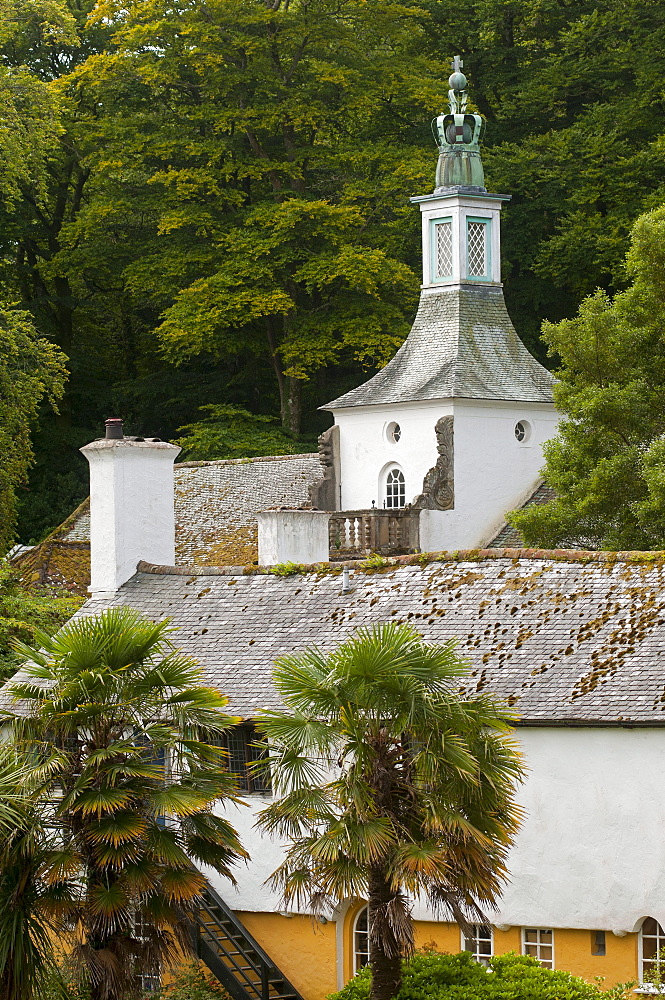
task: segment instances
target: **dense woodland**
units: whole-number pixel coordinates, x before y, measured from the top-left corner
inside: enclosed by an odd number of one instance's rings
[[[612,295],[630,284],[624,261],[631,228],[639,215],[665,202],[665,3],[652,0],[330,0],[0,0],[0,158],[0,278],[6,311],[0,318],[0,386],[11,387],[24,368],[25,331],[33,324],[29,353],[42,352],[44,368],[32,370],[25,422],[42,394],[28,482],[19,486],[15,530],[6,500],[4,539],[37,540],[64,518],[87,493],[87,466],[76,449],[99,433],[106,416],[124,416],[128,431],[185,440],[187,458],[207,458],[308,449],[328,421],[315,407],[362,380],[390,357],[409,329],[417,300],[420,262],[419,218],[407,197],[431,190],[436,156],[429,121],[444,108],[451,55],[462,52],[473,104],[487,120],[484,158],[488,187],[514,196],[503,220],[503,268],[508,306],[521,338],[547,364],[557,363],[540,340],[541,322],[572,318],[584,298],[600,288]],[[14,443],[13,481],[22,479],[31,448],[21,428],[7,428],[9,387],[0,398],[0,435]]]

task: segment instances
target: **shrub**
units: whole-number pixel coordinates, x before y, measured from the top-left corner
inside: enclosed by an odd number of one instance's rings
[[[418,953],[403,966],[403,985],[395,1000],[602,1000],[622,1000],[629,997],[631,984],[616,987],[609,991],[604,991],[598,986],[564,971],[543,969],[534,959],[514,954],[508,954],[493,958],[488,969],[473,960],[469,953],[451,954],[428,953]],[[369,1000],[371,975],[369,968],[365,968],[341,990],[331,995],[329,1000]]]

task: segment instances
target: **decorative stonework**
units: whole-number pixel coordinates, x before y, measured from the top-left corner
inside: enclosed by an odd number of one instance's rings
[[[325,511],[333,511],[338,509],[339,469],[339,429],[338,425],[333,425],[318,437],[318,450],[320,462],[323,467],[323,478],[310,486],[309,491],[311,503],[315,509]]]
[[[449,415],[440,418],[435,426],[437,441],[438,458],[435,466],[426,473],[423,482],[423,491],[413,502],[412,507],[421,509],[438,510],[449,510],[454,509],[454,457],[453,416]]]

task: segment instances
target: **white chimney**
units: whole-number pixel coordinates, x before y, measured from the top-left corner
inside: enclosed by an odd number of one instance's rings
[[[90,488],[91,594],[114,593],[136,572],[137,563],[142,560],[158,564],[174,565],[175,559],[174,477],[173,463],[181,448],[158,439],[123,436],[122,419],[106,420],[106,437],[92,442],[80,449],[90,464]]]

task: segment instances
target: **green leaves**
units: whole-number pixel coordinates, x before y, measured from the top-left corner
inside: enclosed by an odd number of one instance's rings
[[[424,896],[462,921],[498,896],[505,876],[505,856],[518,827],[520,813],[514,802],[514,787],[523,777],[519,755],[509,735],[512,714],[490,698],[463,698],[458,685],[467,668],[450,643],[428,645],[413,627],[391,623],[363,629],[327,655],[314,647],[279,659],[274,679],[287,710],[264,712],[258,723],[269,739],[275,800],[259,814],[259,828],[288,842],[285,860],[270,878],[287,903],[318,909],[352,896],[368,897],[374,926],[372,964],[389,961],[412,950],[413,940],[407,897]]]
[[[169,622],[152,622],[128,608],[117,607],[101,614],[75,619],[53,636],[42,635],[39,649],[15,646],[31,659],[23,668],[27,679],[13,689],[24,701],[21,713],[4,712],[13,737],[30,764],[22,792],[43,807],[47,802],[55,813],[58,836],[40,831],[40,866],[29,878],[43,878],[51,897],[49,919],[59,938],[67,940],[76,927],[79,977],[109,975],[109,997],[119,997],[133,985],[138,966],[156,968],[173,957],[186,939],[185,923],[204,885],[204,876],[193,868],[190,857],[202,860],[233,881],[232,867],[246,855],[231,824],[211,811],[216,802],[238,801],[236,782],[226,769],[226,754],[212,743],[236,720],[225,713],[226,699],[217,691],[201,684],[199,665],[175,649]],[[0,759],[0,824],[8,818],[9,798],[3,815],[3,773]],[[145,927],[138,935],[135,918],[140,911]],[[0,850],[0,900],[2,896],[3,860]]]
[[[661,486],[662,436],[665,431],[665,410],[662,387],[665,382],[665,348],[661,319],[665,290],[665,260],[660,242],[665,228],[665,210],[660,209],[642,216],[635,225],[627,264],[634,280],[630,288],[611,299],[600,291],[583,302],[576,318],[543,327],[552,354],[562,359],[554,398],[563,415],[558,437],[546,445],[545,479],[556,491],[557,499],[540,507],[534,506],[511,515],[511,520],[523,533],[527,543],[551,547],[591,546],[609,549],[665,548],[665,519]]]

